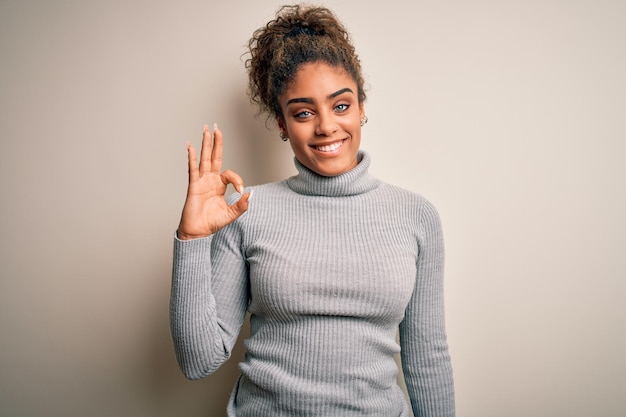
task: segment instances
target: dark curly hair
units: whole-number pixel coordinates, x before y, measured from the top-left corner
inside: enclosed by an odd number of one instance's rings
[[[248,91],[251,101],[259,106],[260,113],[267,113],[279,121],[284,119],[278,99],[284,92],[302,64],[313,62],[324,62],[334,67],[341,67],[351,76],[357,85],[359,103],[363,103],[366,97],[360,62],[347,30],[330,9],[304,5],[290,5],[281,7],[276,14],[276,18],[254,32],[248,44],[250,57],[246,62],[249,78]]]

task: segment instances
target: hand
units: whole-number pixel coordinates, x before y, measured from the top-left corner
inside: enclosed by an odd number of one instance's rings
[[[237,203],[229,206],[224,197],[228,184],[232,184],[239,193],[243,191],[243,182],[240,176],[231,170],[227,170],[220,174],[223,155],[223,142],[222,133],[215,124],[212,144],[211,134],[207,124],[204,128],[200,162],[199,167],[195,150],[188,141],[189,186],[186,199],[177,233],[179,239],[185,240],[209,236],[235,220],[248,209],[250,193],[243,194]]]

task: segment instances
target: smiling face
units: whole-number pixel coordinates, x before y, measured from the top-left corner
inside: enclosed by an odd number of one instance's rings
[[[363,104],[359,103],[357,86],[354,80],[343,68],[330,66],[324,63],[304,63],[299,69],[293,81],[279,99],[284,119],[279,121],[279,128],[289,139],[293,151],[298,161],[311,170],[323,176],[337,176],[357,166],[357,154],[360,146],[361,132],[360,120],[363,115]]]

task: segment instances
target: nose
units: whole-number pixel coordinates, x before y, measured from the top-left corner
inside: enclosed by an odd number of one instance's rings
[[[318,112],[317,123],[315,133],[319,136],[329,136],[336,132],[338,128],[336,121],[335,121],[332,113],[326,112]]]

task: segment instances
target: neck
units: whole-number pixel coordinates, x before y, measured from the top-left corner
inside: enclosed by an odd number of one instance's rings
[[[358,163],[356,167],[344,173],[334,176],[329,177],[320,175],[307,168],[294,158],[298,174],[286,180],[288,185],[293,191],[301,194],[308,195],[336,197],[362,194],[370,191],[378,187],[381,181],[370,175],[368,171],[371,161],[369,154],[361,150],[358,155]]]

